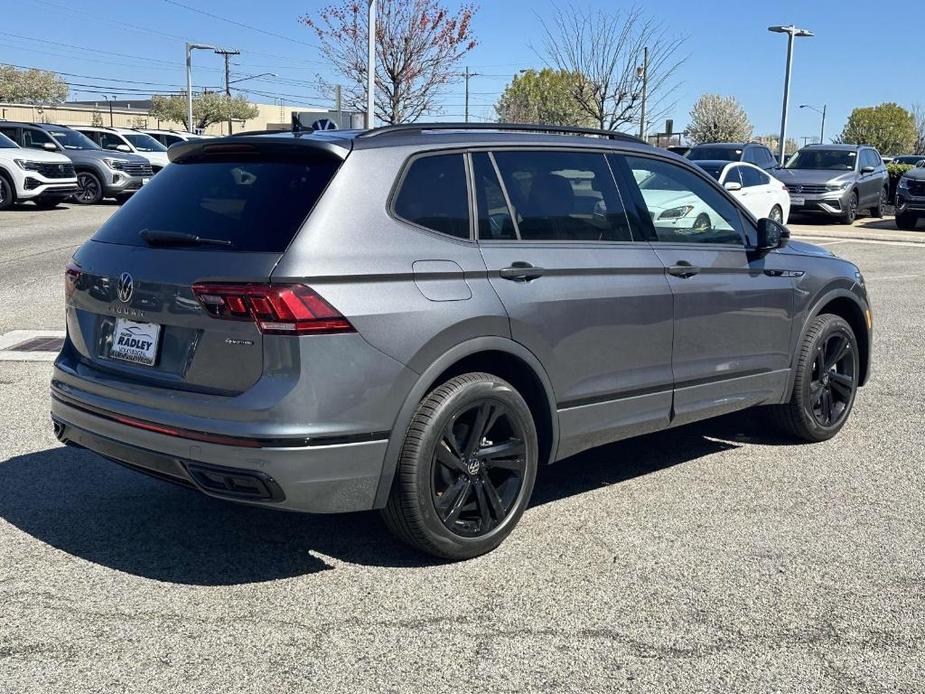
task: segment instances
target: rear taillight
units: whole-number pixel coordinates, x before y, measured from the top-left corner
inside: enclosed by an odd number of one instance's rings
[[[74,292],[81,274],[81,268],[71,261],[66,265],[65,274],[65,292],[66,298],[70,298]]]
[[[355,332],[348,320],[313,290],[305,285],[278,285],[198,283],[191,288],[203,307],[213,318],[232,320],[254,321],[262,333],[296,335]]]

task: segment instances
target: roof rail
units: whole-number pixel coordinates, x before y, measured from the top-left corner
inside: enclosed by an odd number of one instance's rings
[[[593,136],[644,144],[649,144],[635,136],[619,132],[580,127],[539,124],[499,123],[442,123],[415,123],[384,126],[365,131],[356,137],[361,139],[393,135],[413,133],[422,133],[426,131],[495,131],[535,133],[545,133],[571,135]]]
[[[263,130],[258,130],[242,131],[233,133],[226,137],[248,136],[272,134],[291,133],[291,130],[285,129],[267,129]]]

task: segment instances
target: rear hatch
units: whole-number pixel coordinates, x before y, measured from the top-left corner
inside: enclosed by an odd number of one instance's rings
[[[66,276],[68,344],[60,359],[75,361],[74,369],[92,369],[105,379],[219,394],[238,394],[254,384],[264,372],[264,341],[287,329],[274,305],[285,313],[290,295],[268,285],[272,271],[339,167],[347,151],[277,138],[245,138],[187,143],[171,149],[172,163],[130,200],[76,253]],[[263,323],[252,308],[265,306]]]

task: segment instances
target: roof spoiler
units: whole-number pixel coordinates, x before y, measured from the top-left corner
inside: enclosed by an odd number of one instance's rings
[[[184,163],[218,161],[248,161],[269,159],[287,161],[298,161],[320,156],[344,161],[350,150],[350,143],[340,140],[324,140],[313,138],[285,137],[269,137],[265,135],[236,135],[222,138],[191,140],[175,144],[168,149],[168,159],[174,163]]]

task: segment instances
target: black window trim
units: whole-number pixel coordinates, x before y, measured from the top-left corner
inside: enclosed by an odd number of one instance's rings
[[[746,228],[746,221],[750,221],[748,216],[743,213],[744,207],[711,176],[694,164],[683,163],[665,158],[649,152],[630,150],[614,150],[613,155],[622,157],[621,162],[623,166],[631,171],[625,158],[629,156],[649,159],[677,166],[690,172],[704,180],[731,202],[740,220],[741,228],[736,230],[740,239],[740,244],[727,243],[678,242],[674,241],[665,242],[658,239],[656,230],[638,184],[634,185],[631,189],[634,205],[638,208],[637,213],[640,217],[643,224],[646,224],[651,236],[650,243],[659,244],[653,248],[679,247],[704,250],[712,248],[717,249],[750,251],[751,247]],[[635,179],[630,175],[634,184]]]
[[[404,160],[387,199],[386,210],[388,217],[419,232],[423,232],[441,239],[469,245],[475,245],[477,220],[473,217],[474,201],[473,176],[468,155],[468,147],[457,148],[438,149],[415,152]],[[463,238],[449,234],[418,224],[399,215],[395,209],[395,203],[402,188],[412,165],[419,159],[444,155],[458,155],[462,156],[465,169],[465,177],[467,192],[467,205],[469,212],[469,238]]]
[[[511,244],[527,244],[538,247],[589,246],[609,246],[624,247],[649,242],[647,238],[636,238],[635,230],[640,230],[645,237],[646,231],[633,216],[633,206],[628,206],[622,190],[622,184],[618,179],[608,160],[608,154],[623,152],[615,148],[534,144],[530,145],[496,145],[472,147],[467,150],[470,155],[483,152],[487,153],[493,166],[506,202],[516,233],[516,239],[479,239],[477,220],[475,226],[475,240],[480,244],[498,245]],[[603,240],[541,239],[522,240],[513,206],[499,168],[494,157],[494,152],[521,151],[534,152],[539,151],[570,152],[600,154],[604,159],[605,164],[611,176],[626,215],[630,233],[633,239],[629,241]],[[477,205],[473,184],[472,194],[473,203]]]

